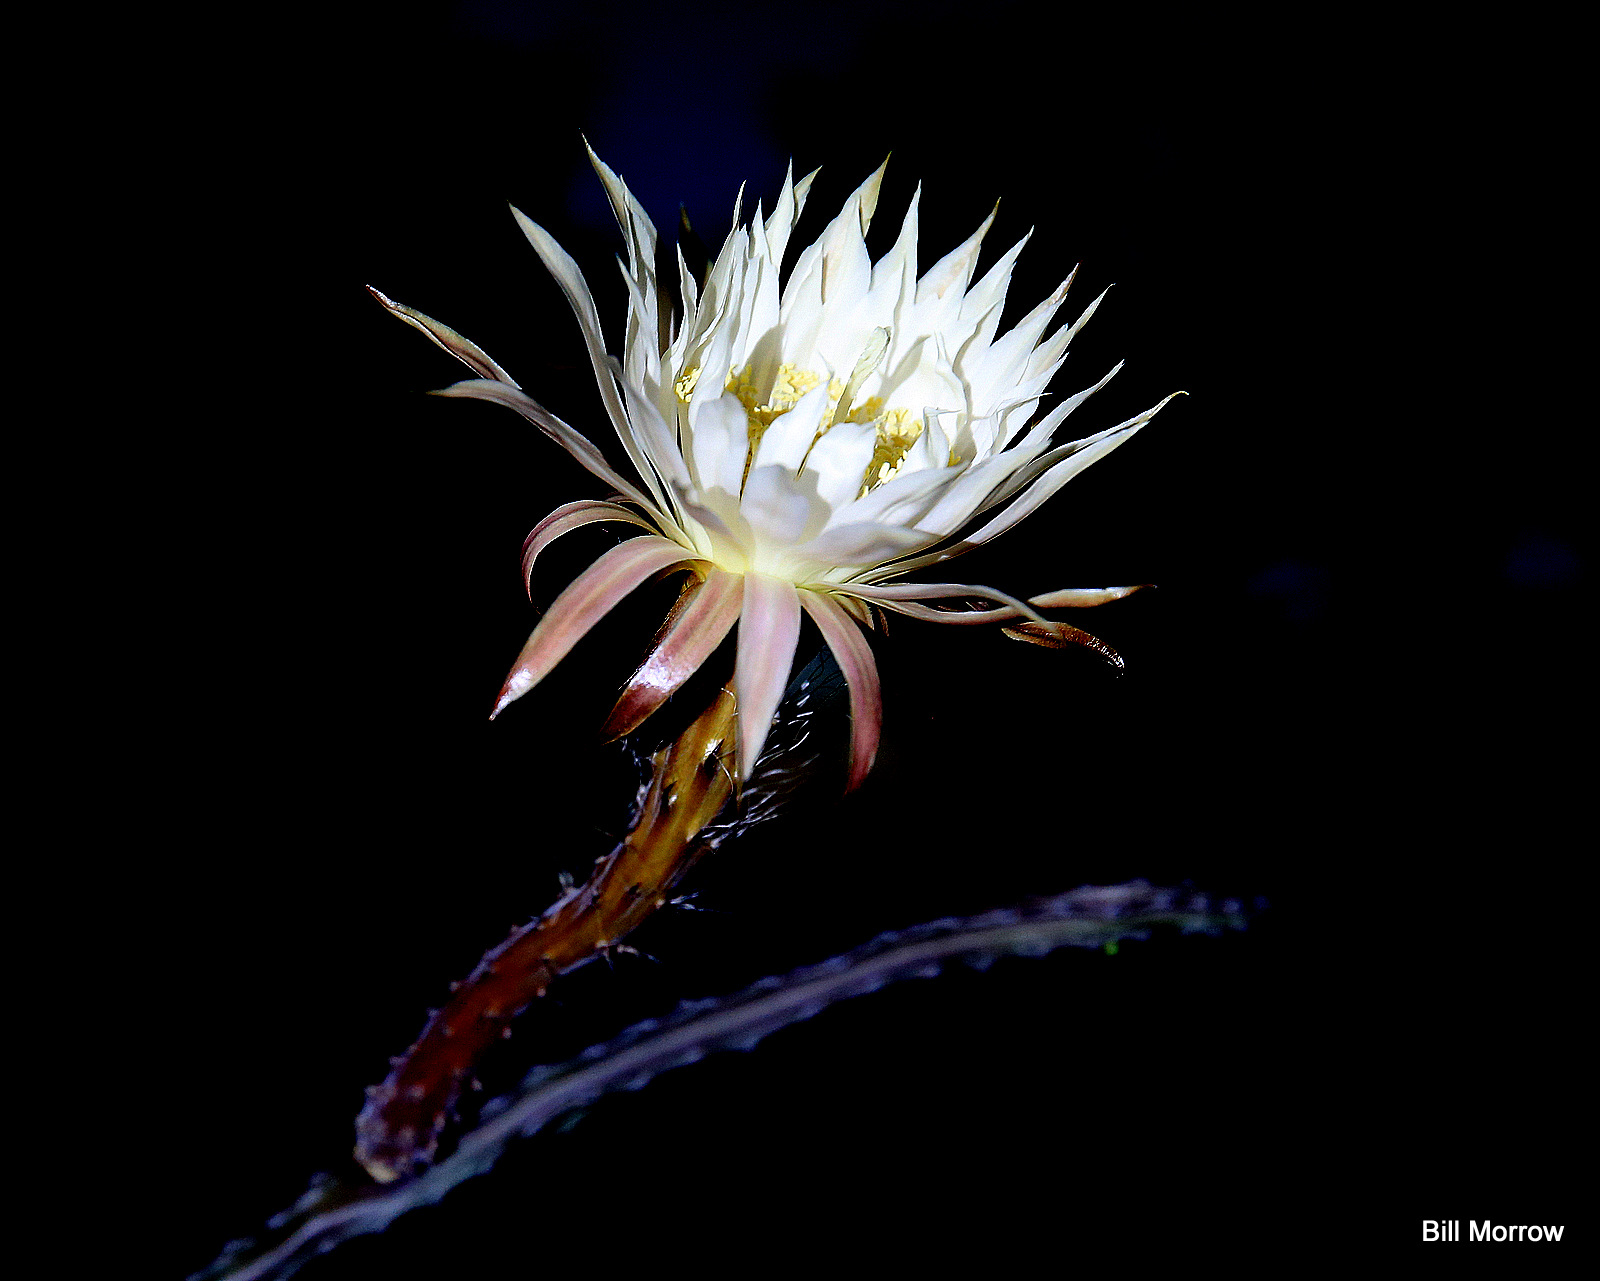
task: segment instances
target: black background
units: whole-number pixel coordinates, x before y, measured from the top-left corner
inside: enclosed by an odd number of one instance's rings
[[[168,177],[146,249],[161,430],[138,450],[138,618],[154,656],[131,690],[129,833],[161,831],[136,967],[151,1113],[165,1119],[149,1163],[183,1194],[146,1249],[166,1270],[190,1271],[346,1158],[361,1094],[474,960],[606,848],[633,777],[593,734],[669,596],[642,593],[495,725],[485,713],[534,618],[516,574],[520,538],[548,510],[597,484],[511,413],[423,395],[463,371],[369,302],[367,282],[467,333],[554,411],[605,441],[576,323],[505,209],[515,202],[584,265],[615,343],[617,234],[579,139],[584,133],[669,235],[679,203],[714,247],[740,183],[770,206],[787,164],[823,170],[796,242],[807,244],[855,185],[892,152],[872,248],[882,253],[918,180],[924,263],[956,244],[1002,199],[986,260],[1034,228],[1011,289],[1017,317],[1080,261],[1076,308],[1115,283],[1056,386],[1076,391],[1125,357],[1126,369],[1073,420],[1086,434],[1182,389],[1191,393],[1007,537],[961,562],[961,578],[1019,592],[1148,580],[1160,588],[1079,619],[1128,659],[1120,680],[1085,653],[1050,654],[985,631],[899,623],[878,651],[887,686],[883,759],[859,795],[812,805],[726,849],[694,875],[701,907],[647,923],[633,941],[657,959],[583,971],[524,1023],[496,1072],[568,1055],[642,1017],[840,952],[882,931],[1098,882],[1181,881],[1272,905],[1245,935],[1163,940],[908,983],[596,1106],[572,1129],[526,1142],[489,1178],[306,1269],[315,1278],[727,1262],[756,1273],[800,1255],[910,1268],[964,1247],[1007,1261],[1171,1249],[1197,1260],[1412,1251],[1422,1217],[1570,1223],[1557,1173],[1575,1117],[1570,849],[1557,817],[1575,782],[1565,744],[1579,562],[1573,539],[1576,479],[1543,396],[1493,390],[1518,372],[1527,323],[1497,311],[1463,323],[1463,284],[1545,256],[1537,240],[1478,237],[1466,196],[1534,172],[1444,47],[1318,25],[1249,26],[1208,11],[1165,22],[1015,5],[461,5],[230,24],[145,87],[181,124],[130,144],[130,159]],[[585,531],[549,553],[544,601],[612,537]],[[1472,149],[1513,157],[1487,177]]]

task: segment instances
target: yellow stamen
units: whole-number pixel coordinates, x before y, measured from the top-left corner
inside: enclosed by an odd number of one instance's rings
[[[864,495],[898,474],[910,449],[922,435],[924,428],[921,418],[905,407],[888,410],[876,419],[877,445],[866,469],[858,497]],[[864,423],[869,419],[853,419]]]
[[[724,390],[734,392],[745,406],[754,442],[773,420],[792,409],[802,397],[821,382],[820,375],[808,370],[802,370],[787,362],[780,366],[770,391],[763,402],[761,390],[751,381],[749,368],[731,370]],[[830,395],[835,399],[844,389],[836,379],[829,382]]]
[[[772,422],[795,407],[801,398],[821,383],[822,375],[787,362],[781,364],[769,390],[764,391],[752,379],[751,367],[730,369],[724,389],[735,394],[746,410],[749,444],[745,465],[746,476],[761,439]],[[885,409],[883,398],[874,396],[852,405],[840,421],[876,425],[877,441],[857,496],[864,495],[899,473],[908,453],[924,431],[922,420],[912,409],[901,407]],[[828,429],[848,387],[841,379],[831,378],[828,383],[829,401],[821,417],[822,426],[816,434],[819,439]],[[702,371],[697,365],[685,371],[673,384],[681,404],[690,403]],[[952,449],[950,465],[958,461]]]
[[[674,389],[681,404],[689,404],[700,375],[701,369],[697,366],[688,369],[674,382]]]

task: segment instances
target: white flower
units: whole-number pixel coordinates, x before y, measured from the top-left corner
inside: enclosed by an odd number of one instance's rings
[[[578,266],[543,229],[514,209],[516,219],[577,313],[605,407],[638,480],[619,474],[587,438],[533,401],[481,350],[443,325],[373,292],[386,305],[481,375],[438,393],[496,401],[523,413],[615,491],[614,500],[569,502],[539,523],[524,546],[524,574],[554,537],[597,520],[629,523],[650,531],[610,549],[559,596],[531,636],[505,684],[495,714],[537,684],[599,618],[639,584],[666,571],[690,570],[698,579],[657,648],[625,690],[607,726],[616,735],[633,729],[710,656],[736,623],[740,776],[753,769],[789,675],[804,611],[815,623],[848,682],[853,722],[851,787],[864,777],[876,752],[881,714],[876,664],[857,623],[871,624],[873,606],[939,622],[1021,621],[1007,634],[1045,644],[1084,643],[1116,656],[1085,632],[1041,618],[1038,609],[1103,604],[1136,588],[1066,590],[1021,601],[984,586],[886,583],[900,575],[943,562],[1008,530],[1079,472],[1126,440],[1167,402],[1087,438],[1051,447],[1055,429],[1117,370],[1031,421],[1073,338],[1099,304],[1044,338],[1072,277],[1003,336],[996,331],[1020,241],[974,283],[979,248],[993,215],[964,243],[918,276],[916,196],[891,251],[873,264],[864,244],[883,170],[866,181],[782,282],[778,271],[813,178],[786,181],[773,211],[734,228],[700,286],[677,256],[681,310],[664,306],[654,226],[622,181],[590,152],[627,240],[629,304],[621,363],[607,353],[594,300]],[[920,601],[989,600],[995,609],[932,609]]]

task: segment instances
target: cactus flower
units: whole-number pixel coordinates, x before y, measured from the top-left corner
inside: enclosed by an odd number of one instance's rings
[[[609,353],[593,298],[579,266],[546,231],[515,209],[513,215],[576,312],[606,412],[632,474],[614,468],[593,441],[534,401],[493,359],[447,327],[372,291],[381,303],[463,361],[478,375],[437,394],[493,401],[513,408],[555,440],[612,491],[611,497],[568,502],[535,526],[523,549],[525,582],[545,546],[572,529],[600,521],[635,526],[641,531],[604,553],[557,597],[531,635],[504,684],[495,714],[538,684],[599,618],[642,583],[667,572],[690,571],[693,580],[654,650],[624,690],[607,726],[614,735],[633,730],[711,655],[736,625],[737,772],[747,778],[760,755],[796,652],[803,612],[811,618],[847,680],[852,720],[850,787],[864,779],[877,749],[882,713],[877,670],[863,631],[879,609],[944,623],[1004,623],[1012,637],[1048,645],[1085,644],[1116,655],[1085,632],[1044,618],[1040,610],[1105,603],[1136,588],[1067,589],[1022,600],[982,585],[897,581],[999,537],[1142,426],[1172,397],[1131,419],[1069,443],[1051,443],[1065,419],[1117,372],[1038,413],[1070,343],[1102,299],[1046,337],[1072,276],[1004,334],[998,324],[1021,241],[976,279],[978,253],[993,214],[964,242],[919,274],[917,193],[891,249],[874,264],[863,241],[878,202],[882,168],[862,185],[783,279],[779,270],[814,177],[786,180],[774,207],[734,227],[702,281],[691,276],[678,250],[676,281],[658,280],[657,230],[621,179],[590,152],[626,239],[628,307],[619,358]]]

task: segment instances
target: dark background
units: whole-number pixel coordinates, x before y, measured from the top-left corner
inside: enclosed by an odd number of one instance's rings
[[[808,244],[852,189],[892,152],[871,248],[885,251],[918,180],[925,266],[1002,204],[984,262],[1036,227],[1013,281],[1014,320],[1081,262],[1068,317],[1115,283],[1055,387],[1068,392],[1129,364],[1073,421],[1087,434],[1183,388],[1191,393],[1002,541],[961,561],[959,577],[1019,593],[1146,580],[1161,588],[1080,618],[1128,659],[1120,679],[1089,655],[1020,647],[993,631],[898,622],[878,651],[887,686],[883,758],[860,795],[827,794],[721,852],[693,877],[704,913],[667,913],[633,940],[654,957],[576,974],[504,1052],[502,1081],[673,1006],[835,954],[886,930],[1088,884],[1149,877],[1270,903],[1247,934],[1138,943],[902,985],[594,1107],[573,1129],[526,1142],[490,1177],[305,1271],[319,1278],[726,1260],[756,1273],[798,1253],[908,1267],[963,1246],[1006,1260],[1165,1248],[1219,1261],[1356,1246],[1370,1257],[1412,1250],[1421,1217],[1576,1223],[1554,1181],[1576,1100],[1564,803],[1576,782],[1564,744],[1575,643],[1575,470],[1559,461],[1538,394],[1501,395],[1526,327],[1498,313],[1464,336],[1460,277],[1493,274],[1457,200],[1483,178],[1471,148],[1504,144],[1471,81],[1442,76],[1425,96],[1407,53],[1306,19],[1265,30],[1210,11],[1161,22],[1018,5],[526,6],[468,3],[219,28],[173,83],[148,83],[182,126],[143,144],[172,175],[144,253],[170,418],[140,456],[142,621],[155,655],[117,732],[168,745],[140,758],[129,828],[167,834],[148,871],[153,927],[136,957],[161,1143],[151,1162],[185,1198],[148,1247],[167,1270],[190,1271],[346,1158],[361,1094],[476,958],[606,848],[633,784],[628,763],[593,734],[670,595],[641,593],[497,724],[485,714],[534,617],[517,578],[519,540],[547,510],[598,485],[511,413],[423,395],[464,371],[366,299],[366,282],[471,336],[555,412],[606,442],[576,323],[507,213],[508,200],[550,229],[586,270],[615,344],[617,232],[579,141],[584,133],[670,236],[679,202],[714,249],[740,183],[770,206],[786,167],[823,170],[795,243]],[[586,530],[549,553],[543,601],[613,537]],[[1516,239],[1513,267],[1542,252]]]

